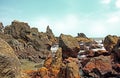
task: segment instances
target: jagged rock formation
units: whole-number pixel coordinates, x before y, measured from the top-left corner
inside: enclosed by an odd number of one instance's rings
[[[1,21],[0,24],[0,32],[3,32],[3,29],[4,27]]]
[[[54,35],[52,31],[49,26],[47,26],[46,33],[48,37],[48,38],[52,43],[53,44],[57,43],[57,40]]]
[[[78,33],[78,37],[88,38],[87,37],[84,33]]]
[[[39,32],[37,28],[30,28],[30,26],[26,23],[17,21],[13,21],[11,25],[5,27],[4,31],[5,37],[11,36],[11,38],[9,39],[4,38],[4,35],[3,37],[1,33],[1,37],[7,41],[15,51],[17,56],[20,58],[27,59],[28,59],[35,62],[39,62],[41,61],[40,59],[48,57],[46,56],[49,55],[50,51],[50,48],[52,44],[54,42],[55,38],[53,34],[51,29],[48,27],[47,26],[47,31],[46,33],[40,32]],[[53,42],[51,41],[53,40]]]
[[[62,49],[63,54],[63,58],[72,57],[77,57],[78,51],[79,53],[80,48],[79,44],[75,38],[69,35],[67,35],[61,34],[59,38],[59,45]]]
[[[0,78],[21,78],[20,75],[20,63],[17,57],[14,53],[13,49],[6,43],[8,42],[6,42],[0,38]]]
[[[83,33],[78,33],[78,36],[74,38],[76,38],[78,42],[83,42],[88,43],[89,42],[93,42],[93,40],[89,38]]]
[[[109,35],[107,36],[106,36],[103,42],[104,46],[107,51],[111,52],[114,46],[117,44],[119,37],[118,37],[114,35],[112,36],[113,35]]]

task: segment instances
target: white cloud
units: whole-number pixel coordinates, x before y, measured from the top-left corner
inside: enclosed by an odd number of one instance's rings
[[[90,32],[96,36],[100,36],[105,34],[106,33],[106,29],[104,25],[96,25],[92,27],[91,27],[90,31],[92,31]]]
[[[113,24],[118,23],[120,20],[120,18],[117,16],[112,16],[108,18],[107,22]]]
[[[31,20],[31,25],[34,26],[36,26],[39,30],[44,32],[45,31],[47,26],[49,25],[50,27],[53,31],[53,34],[55,31],[55,35],[59,36],[61,33],[74,35],[78,34],[75,32],[71,32],[76,30],[76,27],[77,29],[80,24],[79,20],[80,20],[77,15],[73,14],[68,14],[66,15],[65,16],[58,19],[54,19],[49,17],[43,17],[45,18],[39,17],[35,18],[32,22]]]
[[[104,4],[110,4],[111,0],[101,0],[101,3]]]
[[[115,4],[117,8],[120,8],[120,0],[116,0]]]

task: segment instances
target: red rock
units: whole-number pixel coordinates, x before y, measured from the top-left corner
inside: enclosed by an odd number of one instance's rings
[[[83,67],[83,71],[86,72],[84,73],[93,77],[96,75],[96,77],[101,77],[105,75],[107,73],[112,72],[112,68],[110,56],[104,56],[100,55],[102,56],[91,58],[90,61]]]

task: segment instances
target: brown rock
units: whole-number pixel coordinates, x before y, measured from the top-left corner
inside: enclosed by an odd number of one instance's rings
[[[66,60],[66,64],[61,65],[61,67],[60,71],[58,75],[58,78],[81,78],[80,75],[79,71],[80,73],[79,68],[76,58],[75,60],[75,58],[71,58],[71,57],[67,59]]]
[[[57,40],[54,35],[52,31],[49,26],[47,26],[46,33],[48,37],[48,38],[52,43],[53,44],[57,43]]]
[[[119,37],[110,35],[106,36],[103,42],[104,46],[107,51],[111,52],[114,46],[117,44]]]
[[[58,76],[58,74],[60,70],[62,63],[62,49],[60,48],[58,48],[57,52],[56,52],[54,57],[50,57],[44,62],[44,66],[49,69],[50,75],[51,78],[57,78]]]
[[[20,75],[20,63],[18,59],[14,53],[13,49],[4,41],[1,39],[0,40],[0,78],[21,78]]]
[[[19,58],[26,59],[28,59],[35,62],[39,62],[42,61],[40,60],[44,58],[44,59],[48,56],[50,52],[50,48],[52,44],[53,43],[49,40],[47,35],[45,34],[47,33],[38,32],[38,29],[36,28],[30,28],[30,26],[26,23],[17,21],[13,21],[11,25],[6,27],[5,27],[4,31],[5,31],[5,37],[3,36],[4,34],[1,33],[0,36],[8,42],[14,50],[16,54]],[[9,38],[9,36],[12,36],[12,38]]]
[[[52,57],[48,57],[45,61],[44,63],[44,67],[49,68],[51,67],[52,60],[53,58]]]
[[[69,35],[65,35],[61,34],[59,38],[59,45],[62,49],[63,54],[63,58],[72,57],[77,57],[77,55],[80,49],[80,47],[76,39]]]
[[[67,78],[80,78],[80,76],[79,71],[80,73],[78,65],[74,62],[71,62],[67,64],[66,68],[66,72]]]
[[[83,42],[88,43],[89,42],[93,42],[93,40],[89,38],[83,33],[78,33],[78,36],[74,38],[76,38],[78,42]]]
[[[112,52],[114,59],[113,57],[114,61],[115,61],[120,63],[120,38],[117,43],[112,50]]]
[[[91,58],[89,62],[83,67],[83,72],[84,70],[85,74],[96,78],[100,78],[104,77],[105,74],[112,72],[112,69],[111,60],[110,56],[101,56],[97,57]]]
[[[78,33],[78,37],[88,38],[87,37],[84,33]]]
[[[0,24],[0,32],[3,32],[3,29],[4,27],[1,21]]]
[[[20,38],[23,39],[25,38],[25,35],[30,33],[30,27],[27,23],[21,22],[14,20],[10,26],[6,26],[4,30],[5,35],[6,34],[10,34],[11,35],[16,39]]]

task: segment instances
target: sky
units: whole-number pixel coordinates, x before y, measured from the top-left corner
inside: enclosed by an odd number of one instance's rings
[[[23,22],[27,22],[31,27],[35,27],[39,29],[40,32],[44,32],[46,31],[46,27],[49,25],[55,35],[55,36],[59,36],[61,33],[68,34],[73,36],[77,36],[77,33],[84,33],[89,37],[104,37],[110,34],[112,35],[116,35],[120,36],[120,13],[120,0],[0,0],[0,22],[2,22],[4,26],[9,25],[10,25],[13,20],[18,20]]]

